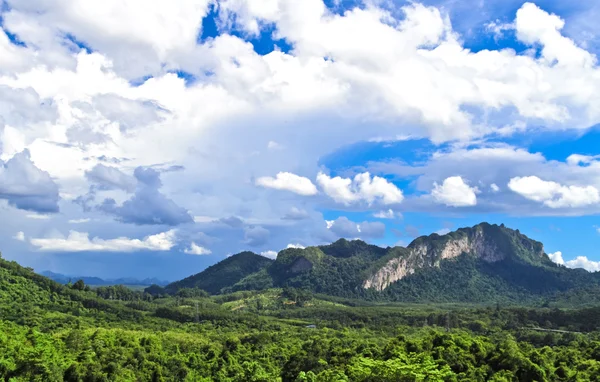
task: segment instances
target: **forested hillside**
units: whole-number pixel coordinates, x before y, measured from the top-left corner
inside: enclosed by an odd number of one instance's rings
[[[520,303],[538,304],[549,299],[562,301],[575,298],[587,304],[600,303],[600,274],[593,274],[580,269],[569,269],[552,262],[544,252],[542,243],[532,240],[519,232],[503,226],[482,223],[473,227],[460,229],[445,235],[434,234],[417,238],[407,247],[382,248],[356,240],[350,241],[343,239],[329,245],[301,249],[291,248],[281,251],[274,262],[268,260],[256,261],[260,256],[254,255],[253,261],[247,261],[247,253],[233,256],[197,275],[168,286],[167,292],[176,293],[178,286],[191,287],[196,286],[214,293],[250,290],[264,290],[275,287],[293,287],[334,296],[379,301],[413,302]]]
[[[182,288],[197,288],[202,289],[210,293],[217,293],[223,288],[235,284],[245,277],[258,271],[270,265],[273,261],[269,259],[251,252],[244,252],[231,256],[199,273],[168,285],[165,288],[167,292],[173,293]]]
[[[0,379],[7,381],[366,381],[590,381],[600,376],[600,308],[558,309],[555,301],[545,302],[546,307],[521,307],[498,304],[483,306],[470,305],[380,304],[363,300],[343,299],[294,288],[270,289],[260,292],[245,291],[211,296],[199,289],[182,288],[173,296],[154,297],[149,294],[116,286],[89,289],[81,280],[69,286],[59,284],[15,263],[0,259]]]

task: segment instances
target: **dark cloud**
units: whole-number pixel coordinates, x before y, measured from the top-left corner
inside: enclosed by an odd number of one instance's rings
[[[88,212],[92,210],[95,202],[96,194],[96,185],[91,185],[89,191],[85,194],[80,196],[73,200],[74,203],[80,205],[82,208],[84,212]]]
[[[243,220],[238,217],[234,216],[218,219],[220,220],[218,221],[229,226],[233,228],[239,228],[243,226],[244,224]]]
[[[134,175],[137,180],[145,185],[149,187],[155,188],[159,188],[163,185],[160,179],[160,173],[156,170],[146,167],[139,167],[134,170]]]
[[[309,218],[309,214],[305,210],[299,209],[295,207],[292,207],[282,218],[282,219],[287,220],[303,220]]]
[[[95,167],[85,173],[87,179],[92,182],[98,185],[101,190],[120,189],[129,192],[133,192],[136,188],[136,179],[114,167],[108,166],[101,164],[97,164]]]
[[[244,243],[250,246],[257,247],[261,246],[267,243],[270,236],[270,232],[266,229],[262,227],[258,226],[248,227],[244,229]]]
[[[102,155],[95,158],[100,161],[118,164],[122,162],[132,160],[128,158],[123,158],[109,157],[105,155]]]
[[[139,167],[134,171],[134,175],[138,182],[134,195],[119,207],[114,199],[105,199],[97,208],[106,213],[114,215],[121,222],[139,225],[164,225],[175,226],[181,224],[193,222],[193,219],[186,209],[179,206],[172,200],[168,198],[158,190],[162,184],[160,180],[160,173],[150,168]]]
[[[9,204],[17,208],[42,213],[49,213],[58,212],[59,208],[58,206],[59,196],[58,187],[47,172],[43,171],[34,165],[30,158],[29,150],[25,150],[22,152],[14,155],[10,160],[5,163],[0,162],[0,198],[7,200]]]

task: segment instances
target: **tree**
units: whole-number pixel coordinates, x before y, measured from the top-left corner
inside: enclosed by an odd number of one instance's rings
[[[76,281],[72,286],[73,289],[83,291],[85,289],[85,285],[84,281],[80,279],[81,280]]]

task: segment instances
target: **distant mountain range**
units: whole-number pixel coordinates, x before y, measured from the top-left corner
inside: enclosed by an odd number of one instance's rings
[[[328,245],[300,249],[290,248],[279,252],[275,262],[250,252],[244,252],[230,257],[197,274],[166,286],[165,290],[171,294],[182,288],[200,288],[212,293],[220,293],[245,290],[262,290],[275,287],[294,287],[335,296],[387,301],[426,302],[541,302],[549,299],[567,300],[574,304],[600,301],[600,273],[590,273],[581,269],[570,269],[552,262],[545,252],[541,243],[505,226],[482,223],[472,227],[465,228],[443,235],[434,234],[417,238],[407,247],[392,247],[382,248],[357,240],[350,241],[342,239]]]
[[[66,284],[70,282],[75,282],[78,280],[83,280],[86,285],[98,286],[121,285],[149,286],[154,284],[162,286],[169,284],[169,281],[160,280],[156,278],[147,278],[143,279],[129,278],[107,279],[102,279],[97,277],[79,276],[72,276],[56,273],[49,271],[45,271],[38,273],[40,274],[62,284]]]

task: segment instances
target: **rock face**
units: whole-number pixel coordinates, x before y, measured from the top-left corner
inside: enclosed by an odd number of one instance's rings
[[[293,274],[296,274],[302,272],[307,271],[313,268],[313,264],[307,259],[304,257],[299,257],[294,261],[290,267],[289,272]]]
[[[363,288],[368,289],[373,288],[379,291],[381,291],[394,282],[401,279],[406,276],[413,273],[415,269],[407,265],[407,259],[399,258],[395,258],[390,260],[374,274],[365,280],[363,284]]]
[[[365,289],[373,288],[378,291],[382,291],[391,284],[405,277],[414,273],[417,269],[429,267],[439,267],[441,261],[455,258],[463,254],[474,256],[488,263],[495,263],[503,260],[520,250],[531,254],[534,259],[537,257],[542,258],[544,254],[541,243],[533,242],[516,231],[508,230],[503,227],[487,225],[480,225],[475,227],[461,230],[449,235],[440,236],[435,234],[428,237],[421,237],[412,242],[408,247],[408,252],[399,257],[392,258],[384,265],[368,277],[362,284]]]

